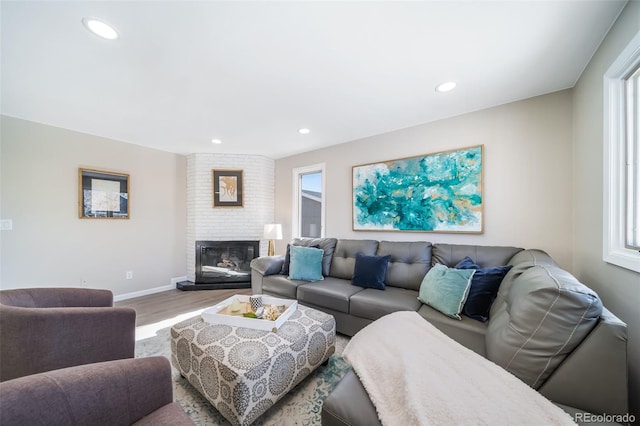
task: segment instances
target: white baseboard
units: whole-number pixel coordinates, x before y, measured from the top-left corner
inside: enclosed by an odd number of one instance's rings
[[[185,276],[181,276],[183,277],[172,278],[171,281],[171,286],[172,284],[173,288],[176,288],[176,284],[180,282],[187,281],[188,281],[188,278]]]
[[[188,279],[185,275],[184,277],[171,278],[171,284],[166,286],[157,287],[145,290],[118,295],[114,297],[114,302],[120,301],[152,294],[170,290],[175,289],[178,282],[185,281]]]

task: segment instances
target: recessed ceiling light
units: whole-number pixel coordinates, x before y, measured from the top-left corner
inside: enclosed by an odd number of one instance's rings
[[[301,134],[309,134],[310,132],[310,130],[306,128],[302,128],[297,131]]]
[[[118,34],[116,30],[111,26],[103,22],[93,18],[84,18],[82,21],[84,26],[93,33],[101,37],[109,40],[113,40],[118,38]]]
[[[457,86],[456,82],[450,81],[449,82],[445,82],[438,85],[435,90],[439,92],[447,92],[452,90]]]
[[[212,139],[211,142],[213,144],[220,144],[223,142],[219,139]]]

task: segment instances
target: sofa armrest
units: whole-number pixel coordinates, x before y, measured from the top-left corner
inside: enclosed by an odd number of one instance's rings
[[[116,424],[129,425],[158,409],[173,402],[171,368],[168,360],[162,356],[145,358],[111,361],[62,369],[19,378],[0,383],[0,416],[3,424],[27,425],[42,424],[45,418],[47,424]]]
[[[594,414],[624,414],[629,412],[628,390],[627,325],[604,307],[600,320],[596,326],[577,348],[570,354],[538,390],[549,399],[555,402],[577,408]]]
[[[255,271],[264,276],[269,275],[273,275],[277,274],[281,271],[284,261],[285,257],[281,255],[276,256],[265,256],[253,259],[250,264],[251,269]]]
[[[323,426],[370,426],[381,425],[375,408],[362,384],[353,370],[354,369],[350,369],[327,398],[323,402],[321,414],[321,421]]]
[[[253,294],[262,294],[262,282],[264,276],[279,274],[284,263],[285,257],[281,255],[277,256],[265,256],[253,259],[250,264],[251,270],[251,286]]]
[[[100,308],[19,308],[0,305],[0,381],[56,369],[97,362],[134,357],[135,343],[135,309],[104,307]]]

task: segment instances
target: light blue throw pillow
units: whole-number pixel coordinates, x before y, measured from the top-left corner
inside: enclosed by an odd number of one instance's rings
[[[467,298],[475,270],[471,269],[457,269],[449,268],[444,265],[436,264],[429,271],[425,276],[420,287],[418,299],[422,302],[430,306],[446,315],[456,319],[461,320],[460,314]]]
[[[324,278],[322,274],[322,265],[324,250],[310,247],[290,245],[290,259],[289,274],[288,278],[295,280],[316,281],[323,280]]]

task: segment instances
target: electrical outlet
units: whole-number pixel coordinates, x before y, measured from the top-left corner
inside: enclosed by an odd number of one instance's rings
[[[128,280],[133,279],[133,272],[131,271],[127,271],[126,274],[126,279]]]
[[[86,279],[82,278],[81,281],[82,288],[83,287],[87,287],[88,283]]]
[[[4,220],[0,220],[0,230],[12,230],[12,220],[10,219],[2,219]]]

